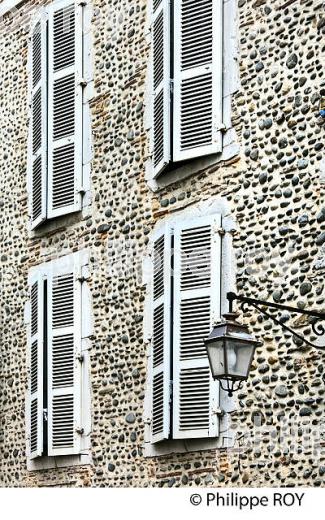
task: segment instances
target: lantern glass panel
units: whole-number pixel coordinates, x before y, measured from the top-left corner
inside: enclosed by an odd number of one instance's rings
[[[207,348],[213,378],[218,378],[226,374],[225,354],[224,349],[224,338],[208,343]]]
[[[235,377],[243,378],[247,379],[253,355],[255,350],[255,345],[234,340],[227,340],[226,350],[227,354],[228,370],[228,375]]]

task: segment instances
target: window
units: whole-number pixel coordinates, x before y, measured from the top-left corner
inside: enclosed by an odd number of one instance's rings
[[[87,255],[84,251],[33,268],[29,276],[31,311],[28,337],[29,349],[29,371],[30,375],[28,407],[28,422],[27,426],[29,454],[31,459],[44,456],[48,457],[79,454],[83,447],[83,437],[86,432],[84,427],[88,424],[87,407],[84,402],[85,390],[81,382],[88,380],[85,373],[91,316],[88,301],[86,282],[88,276]]]
[[[83,51],[83,14],[81,5],[70,0],[59,0],[40,11],[32,29],[29,59],[30,81],[30,119],[28,165],[29,204],[32,230],[46,220],[81,210],[82,206],[83,184]]]
[[[219,320],[221,308],[221,215],[208,215],[165,225],[152,239],[151,296],[151,346],[149,376],[149,382],[151,398],[151,415],[150,420],[151,442],[155,443],[167,439],[196,439],[218,437],[219,385],[212,378],[203,341],[210,334],[213,324]]]
[[[152,93],[151,150],[155,178],[172,163],[179,163],[195,158],[221,152],[223,123],[222,104],[223,28],[223,0],[152,0]]]

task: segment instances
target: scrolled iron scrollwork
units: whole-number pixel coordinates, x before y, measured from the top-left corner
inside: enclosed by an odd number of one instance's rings
[[[325,328],[323,324],[319,321],[318,320],[311,323],[314,334],[320,337],[325,335]]]
[[[249,312],[249,304],[246,302],[241,302],[241,303],[240,307],[243,313]]]
[[[306,344],[319,350],[325,350],[325,345],[312,344],[306,337],[301,335],[281,321],[275,316],[266,311],[265,308],[283,311],[287,311],[293,314],[298,314],[305,315],[311,318],[310,322],[314,333],[317,337],[325,336],[325,325],[321,322],[325,322],[325,312],[312,311],[270,302],[250,298],[234,294],[236,293],[228,293],[227,296],[229,303],[230,312],[232,312],[234,300],[240,302],[240,307],[243,313],[248,312],[250,307],[252,307],[286,331],[291,333],[294,336]]]

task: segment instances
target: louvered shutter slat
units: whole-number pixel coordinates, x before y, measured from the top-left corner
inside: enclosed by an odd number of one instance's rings
[[[215,437],[218,433],[218,419],[215,412],[218,405],[219,393],[219,386],[212,378],[204,342],[211,332],[212,326],[219,316],[220,310],[221,245],[218,231],[221,225],[221,216],[207,216],[176,224],[174,232],[174,348],[173,401],[174,405],[173,424],[173,439]]]
[[[30,281],[31,307],[31,314],[29,338],[29,369],[30,373],[29,380],[29,423],[28,430],[30,459],[33,459],[42,455],[43,451],[43,283],[41,277],[37,276]]]
[[[55,217],[77,211],[81,209],[82,169],[82,88],[81,84],[82,76],[82,18],[81,7],[70,0],[64,0],[56,3],[50,8],[49,15],[49,217]]]
[[[221,133],[222,121],[222,29],[222,0],[180,0],[175,2],[174,23],[174,127],[174,161],[180,161],[214,153],[220,152],[222,148],[222,137]]]
[[[152,130],[151,143],[154,172],[156,178],[170,161],[170,60],[170,4],[169,0],[153,0],[153,7],[152,40],[152,65],[153,69],[152,82],[153,93],[152,122]]]
[[[48,382],[49,407],[48,411],[49,431],[49,456],[76,454],[80,452],[80,434],[77,430],[81,428],[81,395],[80,391],[81,375],[81,364],[78,358],[81,351],[81,285],[78,279],[76,270],[71,269],[64,273],[53,273],[48,280],[48,370],[49,377]]]
[[[151,438],[152,442],[157,442],[168,438],[170,431],[170,331],[171,324],[170,315],[170,273],[171,251],[171,237],[169,228],[167,225],[164,229],[156,234],[153,240],[153,253],[152,294],[152,308],[153,312],[152,321],[152,365],[151,369],[152,377],[152,407],[151,430]]]
[[[42,9],[39,19],[34,26],[32,30],[30,49],[30,101],[31,105],[30,116],[29,144],[28,149],[28,174],[29,196],[29,210],[31,222],[31,228],[34,229],[46,219],[47,203],[46,197],[47,187],[47,20],[44,12]]]

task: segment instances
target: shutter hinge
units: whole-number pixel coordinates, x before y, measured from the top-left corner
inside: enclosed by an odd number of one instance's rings
[[[76,428],[76,430],[75,430],[77,434],[82,435],[84,434],[84,428]]]
[[[174,92],[174,80],[170,80],[170,93],[173,94]]]
[[[219,127],[219,131],[224,134],[227,132],[227,129],[225,125],[223,124]]]
[[[86,1],[82,1],[78,3],[79,6],[84,7],[88,4],[87,3]]]
[[[226,232],[222,227],[218,228],[217,228],[216,232],[221,236],[223,236],[227,233]]]
[[[44,421],[48,422],[46,421],[48,421],[48,409],[43,409],[43,417]]]
[[[222,408],[217,408],[213,409],[212,413],[215,415],[222,416],[224,415],[224,411],[222,410],[220,409]]]
[[[152,422],[153,421],[149,418],[146,418],[144,421],[144,423],[145,425],[149,425],[150,426]]]
[[[87,85],[87,81],[86,80],[82,78],[79,83],[79,85],[83,87],[84,89]]]
[[[79,276],[81,277],[77,277],[77,281],[80,281],[78,282],[83,283],[89,279],[89,277],[83,276]]]
[[[87,339],[89,340],[93,340],[95,339],[95,335],[94,334],[90,334],[90,335],[82,337],[83,340]]]
[[[81,354],[77,356],[77,360],[81,363],[85,362],[84,361],[84,356],[85,355]]]

